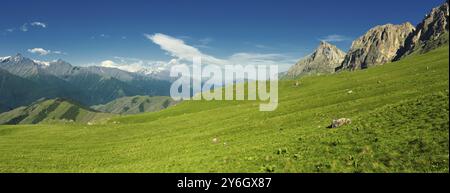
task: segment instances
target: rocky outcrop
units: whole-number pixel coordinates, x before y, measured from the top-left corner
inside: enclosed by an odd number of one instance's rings
[[[431,50],[448,43],[449,19],[449,4],[448,0],[444,4],[431,10],[431,12],[425,16],[424,20],[416,27],[416,30],[409,35],[403,48],[398,51],[398,54],[395,60],[398,60],[404,57],[413,53],[424,53]]]
[[[364,69],[376,65],[380,65],[392,61],[396,56],[399,49],[404,46],[404,43],[409,34],[415,30],[413,25],[409,23],[403,23],[405,24],[398,25],[388,24],[380,26],[377,26],[371,29],[364,35],[353,42],[350,50],[347,54],[342,64],[336,69],[337,71],[345,69],[348,70]]]
[[[310,74],[327,73],[333,73],[336,67],[340,65],[344,59],[346,53],[342,51],[335,46],[323,41],[322,41],[316,50],[311,54],[299,61],[298,63],[291,67],[287,73],[287,77],[294,77],[306,75]]]

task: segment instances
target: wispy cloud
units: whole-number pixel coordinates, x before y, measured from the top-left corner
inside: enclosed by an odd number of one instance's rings
[[[201,51],[194,47],[186,44],[183,40],[179,39],[160,33],[157,33],[153,35],[145,34],[143,35],[154,43],[160,46],[161,49],[165,51],[170,55],[178,59],[192,62],[193,57],[201,57],[203,63],[210,64],[222,65],[227,63],[227,61],[202,53]]]
[[[195,42],[195,46],[194,44],[193,47],[206,49],[210,49],[211,48],[209,44],[214,41],[213,38],[210,38],[209,37],[205,38],[199,39],[193,42]]]
[[[198,40],[202,45],[206,45],[212,42],[214,40],[212,38],[206,37],[208,38],[203,38]]]
[[[127,40],[128,38],[128,36],[122,35],[123,36],[116,35],[118,36],[109,35],[111,34],[102,33],[101,34],[93,35],[89,38],[93,40],[98,39],[108,39],[112,38],[110,39],[115,38],[113,39]]]
[[[321,41],[332,42],[338,42],[347,41],[351,39],[352,38],[350,38],[346,36],[335,34],[331,34],[333,35],[330,35],[320,38]]]
[[[261,44],[256,44],[255,46],[256,48],[265,49],[271,49],[272,47]]]
[[[161,33],[157,33],[153,35],[145,34],[145,36],[154,43],[160,46],[162,50],[167,52],[176,59],[183,61],[192,62],[193,57],[202,57],[202,64],[225,65],[229,64],[248,65],[250,64],[255,65],[286,65],[290,66],[296,62],[296,60],[288,56],[283,54],[273,53],[266,54],[246,52],[236,53],[225,59],[218,58],[204,53],[197,48],[193,46],[188,45],[182,40]]]
[[[42,48],[30,48],[32,49],[28,49],[27,51],[34,54],[38,54],[42,56],[48,55],[51,54],[61,54],[65,55],[67,54],[61,51],[53,51]]]
[[[47,26],[48,25],[42,22],[41,22],[36,21],[29,24],[32,26],[46,28]]]
[[[22,25],[19,29],[23,32],[27,32],[29,30],[28,27],[28,23],[26,23]]]
[[[151,35],[149,34],[143,34],[147,39],[156,44],[169,55],[174,57],[168,61],[163,61],[145,60],[136,58],[120,57],[116,56],[113,58],[102,61],[97,65],[105,67],[116,68],[131,72],[140,72],[148,74],[170,70],[170,67],[174,65],[181,64],[192,63],[193,57],[202,57],[202,63],[208,65],[230,65],[234,64],[245,65],[279,65],[282,71],[295,63],[298,59],[284,54],[272,53],[266,54],[247,52],[241,52],[233,54],[226,59],[218,58],[214,56],[203,53],[197,47],[186,44],[182,39],[159,33]],[[213,40],[203,40],[209,42]]]
[[[8,33],[12,33],[12,32],[16,31],[16,29],[23,32],[27,32],[32,28],[47,28],[47,24],[43,22],[35,21],[36,22],[25,23],[20,26],[21,27],[14,28],[10,28],[3,30]]]

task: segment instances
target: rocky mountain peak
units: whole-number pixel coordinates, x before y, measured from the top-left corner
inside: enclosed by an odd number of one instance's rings
[[[395,60],[400,59],[414,52],[423,53],[431,50],[445,44],[448,44],[449,18],[449,1],[447,0],[444,4],[432,9],[430,13],[426,15],[422,22],[416,27],[416,30],[411,33],[405,41],[405,45],[399,50]]]
[[[57,59],[57,60],[50,62],[50,65],[64,66],[71,67],[73,66],[69,63],[61,59]]]
[[[33,60],[30,59],[23,56],[22,54],[18,53],[16,55],[12,56],[3,57],[0,61],[5,64],[2,64],[6,66],[11,65],[20,65],[24,64],[28,65],[32,65],[34,64]]]
[[[357,69],[363,69],[371,66],[384,64],[393,60],[397,54],[397,51],[403,46],[406,39],[410,33],[414,31],[414,26],[408,22],[400,25],[389,24],[377,26],[371,29],[365,34],[353,42],[350,50],[347,54],[341,66],[338,67],[337,70],[346,69],[354,70]]]
[[[16,54],[16,55],[10,58],[11,60],[11,61],[15,62],[19,62],[24,60],[27,58],[23,57],[23,55],[19,53]]]
[[[291,67],[287,73],[287,77],[293,77],[310,74],[325,73],[332,73],[336,67],[340,65],[343,60],[345,56],[345,52],[342,51],[335,46],[325,41],[321,41],[318,47],[313,53],[302,59],[295,65]]]
[[[325,41],[321,41],[317,49],[316,50],[313,55],[316,57],[324,57],[328,59],[333,60],[340,59],[343,53],[344,55],[346,54],[335,46]]]

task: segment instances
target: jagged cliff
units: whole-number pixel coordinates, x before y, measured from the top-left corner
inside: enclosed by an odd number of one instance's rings
[[[448,0],[444,4],[431,10],[431,12],[425,16],[423,20],[416,28],[407,38],[404,46],[399,50],[395,60],[398,60],[404,57],[413,53],[424,53],[445,44],[448,44],[449,18],[449,4]]]
[[[359,38],[353,42],[351,48],[345,57],[343,63],[335,70],[349,69],[347,70],[363,69],[367,68],[371,66],[383,64],[392,61],[395,57],[399,49],[404,46],[404,42],[411,32],[415,29],[413,25],[409,23],[403,23],[405,24],[398,25],[388,24],[375,27],[371,29],[364,35]]]

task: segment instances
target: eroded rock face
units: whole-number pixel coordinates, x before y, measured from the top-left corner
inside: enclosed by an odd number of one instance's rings
[[[411,23],[403,23],[405,24],[398,25],[388,24],[375,27],[371,29],[364,35],[353,42],[350,50],[347,54],[341,66],[335,69],[338,70],[349,70],[364,69],[376,65],[380,65],[392,61],[396,56],[399,49],[404,46],[405,41],[411,32],[413,32],[415,28]]]
[[[448,43],[449,19],[449,4],[448,0],[444,4],[431,10],[431,12],[425,16],[424,20],[417,26],[415,31],[410,34],[406,41],[404,48],[400,49],[396,58],[396,60],[400,59],[412,53],[416,52],[420,53],[424,53],[438,47]]]
[[[291,67],[287,73],[287,77],[296,77],[309,74],[328,73],[333,73],[337,67],[341,64],[345,56],[345,52],[342,51],[335,46],[326,42],[322,41],[318,47],[313,53],[302,59],[298,63]]]

